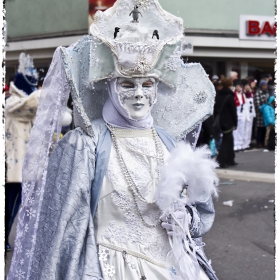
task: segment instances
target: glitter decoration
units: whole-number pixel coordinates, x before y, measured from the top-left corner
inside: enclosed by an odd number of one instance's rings
[[[104,273],[107,277],[108,276],[112,278],[113,277],[115,273],[115,269],[114,266],[110,265],[107,263],[105,264],[104,265]]]
[[[207,98],[207,93],[203,90],[199,92],[194,95],[194,101],[199,104],[201,104],[205,102]]]
[[[174,52],[166,62],[165,61],[164,68],[166,69],[170,69],[168,70],[173,71],[175,72],[180,65],[181,63],[181,51],[179,46],[177,46]]]
[[[137,61],[136,70],[143,74],[144,73],[146,73],[151,67],[150,63],[148,61],[145,56],[139,56],[138,60]]]

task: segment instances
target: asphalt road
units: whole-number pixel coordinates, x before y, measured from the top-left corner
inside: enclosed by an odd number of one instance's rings
[[[207,257],[212,260],[212,265],[217,275],[220,280],[271,280],[275,279],[275,266],[274,251],[275,229],[274,208],[275,184],[260,182],[252,182],[249,177],[247,181],[237,181],[230,178],[220,180],[220,195],[218,200],[214,201],[216,214],[215,221],[210,231],[204,236],[203,241],[206,243],[205,250]],[[275,172],[275,156],[274,152],[265,152],[261,149],[255,149],[242,152],[237,152],[235,160],[239,165],[230,168],[230,170],[274,174]],[[224,206],[222,202],[233,200],[233,207]]]
[[[242,181],[231,181],[222,179],[220,187],[220,196],[218,201],[214,201],[215,205],[216,217],[213,226],[209,232],[204,236],[203,241],[206,243],[205,250],[207,257],[212,260],[212,265],[217,275],[220,280],[271,280],[275,279],[274,268],[274,202],[268,202],[274,200],[274,184]],[[222,202],[233,200],[233,207],[224,206]]]
[[[206,254],[212,262],[212,265],[217,275],[220,280],[275,280],[274,267],[274,203],[268,201],[274,200],[274,191],[275,185],[271,183],[244,181],[235,181],[230,178],[226,179],[221,179],[219,199],[215,202],[216,217],[213,226],[209,232],[204,236],[203,240],[206,244],[205,249]],[[230,169],[244,171],[266,173],[274,173],[274,152],[265,153],[261,150],[253,150],[249,151],[236,153],[236,161],[240,164]],[[9,268],[13,251],[7,253],[6,264],[6,274]],[[14,247],[14,237],[16,224],[14,224],[11,232],[10,241],[11,246]],[[233,207],[224,206],[222,202],[233,200]]]

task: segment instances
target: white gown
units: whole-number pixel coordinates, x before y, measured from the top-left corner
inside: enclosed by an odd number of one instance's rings
[[[103,184],[94,221],[96,230],[96,237],[99,250],[99,260],[103,279],[107,280],[111,279],[118,280],[151,279],[149,280],[159,279],[163,280],[172,279],[171,274],[172,269],[171,265],[166,263],[166,258],[167,254],[171,249],[166,230],[159,225],[155,227],[148,227],[143,223],[135,205],[131,191],[129,190],[122,173],[114,146],[112,145],[107,172],[104,178]],[[122,135],[118,140],[119,148],[130,174],[142,195],[147,201],[152,202],[156,188],[157,176],[157,159],[146,155],[155,156],[156,152],[154,141],[152,137],[140,137],[141,131],[139,135]],[[158,208],[155,204],[148,204],[141,202],[137,197],[137,203],[144,219],[150,224],[156,224],[161,214]],[[199,280],[209,279],[201,267]],[[167,158],[169,153],[161,141],[165,158]]]
[[[242,96],[243,95],[245,100],[247,99],[246,98],[245,94],[241,93],[243,94],[238,93],[237,95],[239,100],[240,106],[236,106],[237,112],[238,121],[237,125],[237,129],[233,131],[234,143],[234,150],[241,150],[245,148],[244,146],[246,135],[245,131],[246,127],[246,121],[250,120],[249,119],[248,104],[246,103],[247,101],[244,103],[242,101]]]
[[[247,108],[249,116],[249,118],[250,119],[246,120],[245,127],[245,137],[243,147],[245,149],[249,147],[250,147],[251,140],[252,134],[253,122],[255,116],[256,116],[253,99],[252,97],[250,98],[246,98],[246,103],[248,104]]]

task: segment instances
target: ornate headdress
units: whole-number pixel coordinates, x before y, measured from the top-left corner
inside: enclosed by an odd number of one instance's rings
[[[157,0],[148,1],[118,0],[112,7],[104,12],[98,11],[90,28],[91,35],[83,37],[73,48],[61,48],[64,64],[74,103],[74,114],[75,124],[84,128],[88,134],[92,135],[91,121],[101,117],[102,106],[108,97],[105,80],[116,77],[154,77],[160,81],[158,95],[158,100],[152,111],[155,124],[164,128],[176,138],[180,139],[211,114],[213,109],[215,93],[214,87],[203,69],[199,63],[184,64],[181,59],[181,46],[183,35],[183,23],[181,19],[163,10]]]
[[[15,78],[15,79],[14,83],[17,88],[23,91],[27,94],[31,94],[32,92],[36,90],[36,88],[38,80],[38,74],[36,68],[35,69],[33,62],[33,58],[29,56],[31,55],[26,55],[25,53],[21,53],[19,57],[19,61],[18,72]]]

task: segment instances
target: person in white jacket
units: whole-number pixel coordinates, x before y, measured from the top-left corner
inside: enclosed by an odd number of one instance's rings
[[[243,89],[241,81],[237,80],[235,83],[234,99],[235,101],[237,111],[238,121],[237,129],[233,131],[234,143],[234,151],[237,151],[244,150],[244,141],[245,137],[246,121],[249,121],[249,113],[247,105],[246,98],[245,94],[243,93]]]
[[[249,82],[244,85],[244,93],[246,97],[246,101],[247,105],[246,108],[248,112],[249,117],[250,118],[246,119],[245,126],[245,133],[244,138],[243,149],[247,149],[250,148],[251,140],[252,137],[253,121],[256,116],[255,107],[254,108],[253,92],[250,86]]]
[[[5,131],[6,143],[5,147],[6,167],[5,201],[5,237],[6,249],[7,251],[11,250],[8,240],[9,234],[11,230],[14,219],[16,216],[21,203],[22,168],[26,152],[32,126],[36,113],[39,102],[39,99],[41,91],[36,89],[37,81],[37,73],[31,57],[21,52],[19,59],[19,65],[18,72],[15,77],[14,82],[11,82],[9,90],[10,96],[6,99],[5,114]]]

